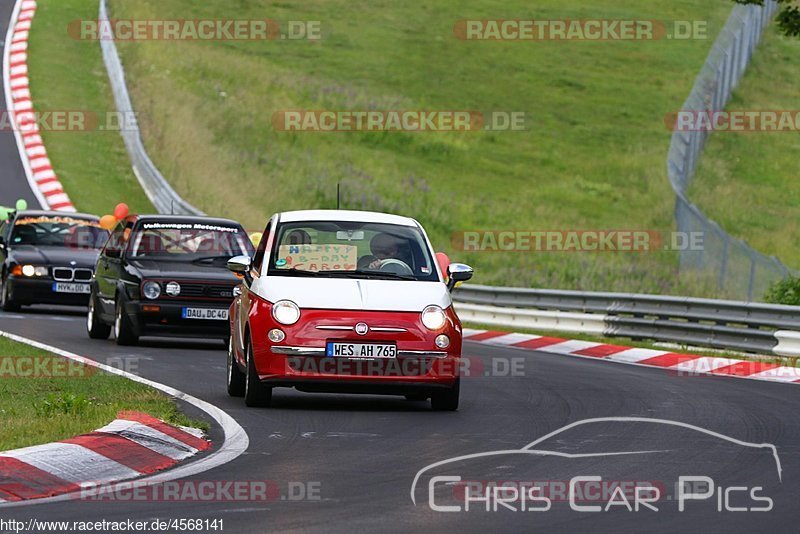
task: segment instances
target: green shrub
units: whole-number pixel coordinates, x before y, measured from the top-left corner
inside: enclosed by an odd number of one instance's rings
[[[765,301],[769,303],[800,306],[800,278],[790,276],[775,283],[770,287],[765,295]]]

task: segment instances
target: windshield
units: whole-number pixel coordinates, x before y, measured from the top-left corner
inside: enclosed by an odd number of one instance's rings
[[[333,221],[285,223],[278,227],[269,265],[269,275],[331,277],[428,281],[440,281],[426,239],[420,230],[414,227],[386,224]]]
[[[211,263],[218,262],[223,264],[232,257],[242,255],[252,255],[253,248],[248,237],[240,226],[211,225],[200,223],[144,223],[135,230],[130,242],[130,259],[144,259],[207,262]]]
[[[110,233],[102,229],[97,221],[70,217],[59,217],[41,216],[39,217],[21,217],[16,220],[11,234],[10,243],[15,246],[25,245],[87,249],[101,249]]]

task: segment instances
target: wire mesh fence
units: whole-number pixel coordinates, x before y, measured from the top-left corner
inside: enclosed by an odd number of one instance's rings
[[[776,258],[759,253],[743,241],[729,235],[718,224],[706,217],[700,209],[689,201],[686,194],[704,146],[710,132],[700,129],[694,131],[674,131],[667,162],[669,179],[676,194],[676,215],[677,231],[686,235],[697,233],[703,235],[703,246],[695,250],[685,250],[680,253],[681,275],[690,274],[715,280],[719,291],[729,297],[751,301],[761,299],[769,286],[792,272]],[[779,8],[775,1],[767,0],[764,6],[746,5],[736,6],[711,51],[682,110],[690,112],[711,112],[723,110],[744,73],[768,24]]]

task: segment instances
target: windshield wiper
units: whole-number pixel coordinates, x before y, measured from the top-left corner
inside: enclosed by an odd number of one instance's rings
[[[336,270],[332,271],[320,271],[324,274],[355,276],[368,279],[383,279],[400,280],[417,281],[416,277],[410,275],[406,275],[395,273],[379,271],[354,270]]]
[[[269,274],[274,274],[286,276],[299,276],[316,277],[321,274],[318,272],[301,270],[294,268],[290,269],[280,269],[272,270]]]
[[[211,256],[203,257],[192,260],[192,263],[211,262],[218,260],[228,260],[235,256],[223,255],[225,256]]]

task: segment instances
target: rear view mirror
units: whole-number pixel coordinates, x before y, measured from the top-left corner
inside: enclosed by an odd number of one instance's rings
[[[448,288],[451,292],[454,289],[456,284],[461,282],[465,282],[469,280],[473,277],[474,272],[473,268],[467,265],[458,263],[451,263],[448,268],[448,273],[449,277]]]
[[[347,231],[338,231],[336,235],[337,240],[342,241],[363,241],[365,237],[365,231],[357,231],[349,230]]]

